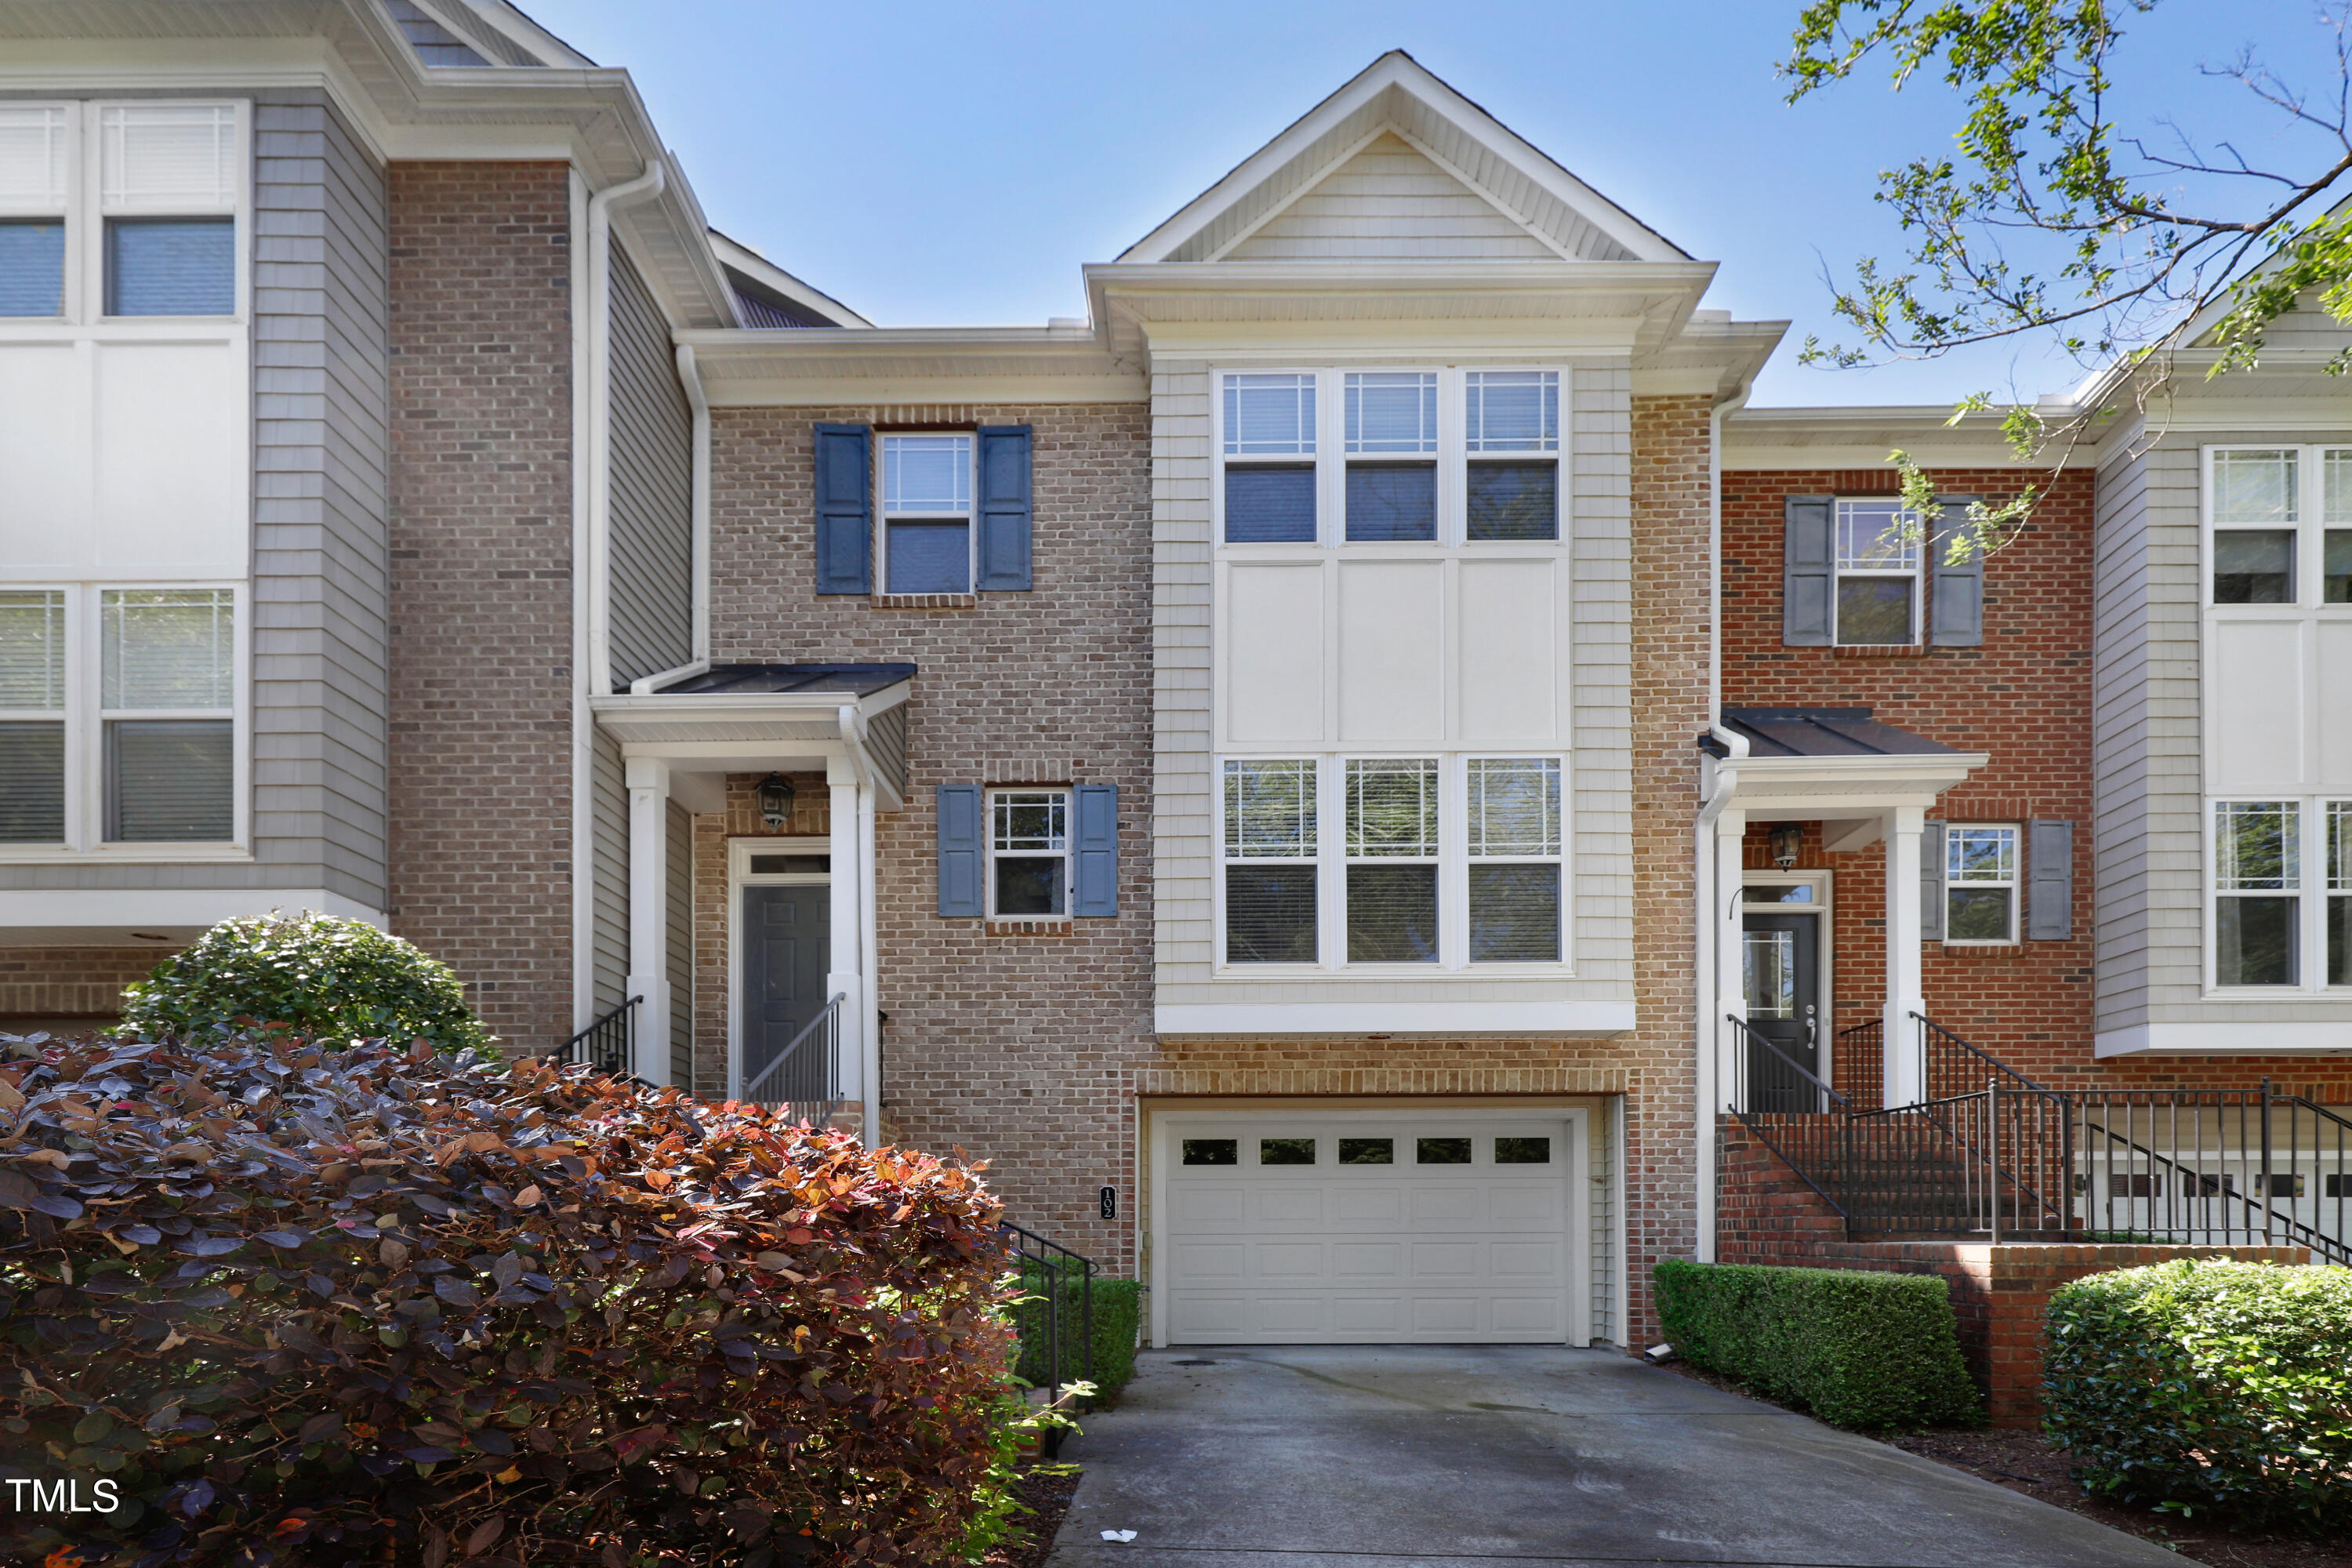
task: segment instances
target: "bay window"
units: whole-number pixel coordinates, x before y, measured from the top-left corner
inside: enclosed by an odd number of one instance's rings
[[[1559,963],[1565,960],[1564,763],[1559,757],[1455,756],[1229,759],[1222,763],[1221,921],[1224,965],[1284,964],[1323,968],[1402,964],[1450,972],[1496,964]]]
[[[114,845],[230,844],[237,835],[238,594],[229,587],[85,587],[0,589],[0,845],[79,850]]]

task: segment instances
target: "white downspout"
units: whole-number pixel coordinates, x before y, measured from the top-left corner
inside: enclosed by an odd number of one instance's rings
[[[572,1028],[583,1028],[594,1018],[595,845],[593,809],[593,718],[588,699],[609,689],[607,539],[610,479],[606,452],[610,421],[609,338],[609,213],[614,205],[663,188],[662,163],[654,159],[641,177],[589,196],[576,167],[571,176],[572,233],[587,237],[571,256],[572,401],[572,574],[571,826]]]
[[[1737,788],[1738,763],[1749,754],[1748,740],[1722,725],[1721,447],[1723,419],[1748,393],[1744,387],[1711,410],[1708,473],[1710,618],[1708,709],[1710,735],[1726,747],[1727,755],[1713,769],[1713,783],[1696,821],[1694,846],[1695,930],[1695,1142],[1697,1187],[1696,1255],[1699,1262],[1716,1261],[1717,1213],[1716,1130],[1720,1100],[1717,1008],[1720,1004],[1717,945],[1721,926],[1720,900],[1728,895],[1717,886],[1717,822]]]
[[[645,173],[634,180],[606,188],[591,198],[588,208],[590,425],[589,437],[589,691],[599,696],[610,691],[611,322],[610,213],[619,207],[658,195],[666,183],[665,165],[658,158],[649,160]]]
[[[631,694],[645,695],[708,670],[710,667],[710,492],[711,437],[709,408],[693,346],[678,345],[676,352],[677,374],[691,410],[691,615],[690,659],[687,664],[633,681]]]

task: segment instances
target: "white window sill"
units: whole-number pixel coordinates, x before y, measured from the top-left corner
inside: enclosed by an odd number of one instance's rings
[[[1213,981],[1307,982],[1340,987],[1353,984],[1436,983],[1454,984],[1475,984],[1502,982],[1570,980],[1578,977],[1573,964],[1544,963],[1498,963],[1451,968],[1432,964],[1346,964],[1335,968],[1316,964],[1222,964],[1212,968]]]
[[[255,858],[250,847],[233,843],[164,843],[146,844],[110,844],[82,850],[64,847],[0,846],[0,865],[79,865],[130,862],[216,863],[250,862]]]

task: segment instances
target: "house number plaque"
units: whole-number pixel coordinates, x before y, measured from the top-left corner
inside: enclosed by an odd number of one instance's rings
[[[1116,1186],[1105,1185],[1099,1189],[1099,1208],[1101,1217],[1107,1220],[1116,1219],[1118,1215],[1118,1195]]]

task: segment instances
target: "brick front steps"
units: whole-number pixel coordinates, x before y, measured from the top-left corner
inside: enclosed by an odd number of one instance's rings
[[[1997,1427],[2032,1427],[2041,1424],[2042,1314],[2056,1287],[2085,1275],[2184,1258],[2223,1258],[2304,1266],[2310,1258],[2304,1247],[2137,1245],[2035,1242],[1996,1245],[1951,1237],[1849,1240],[1842,1218],[1781,1161],[1731,1118],[1721,1122],[1717,1258],[1723,1262],[1935,1274],[1944,1277],[1953,1302],[1961,1348]]]

